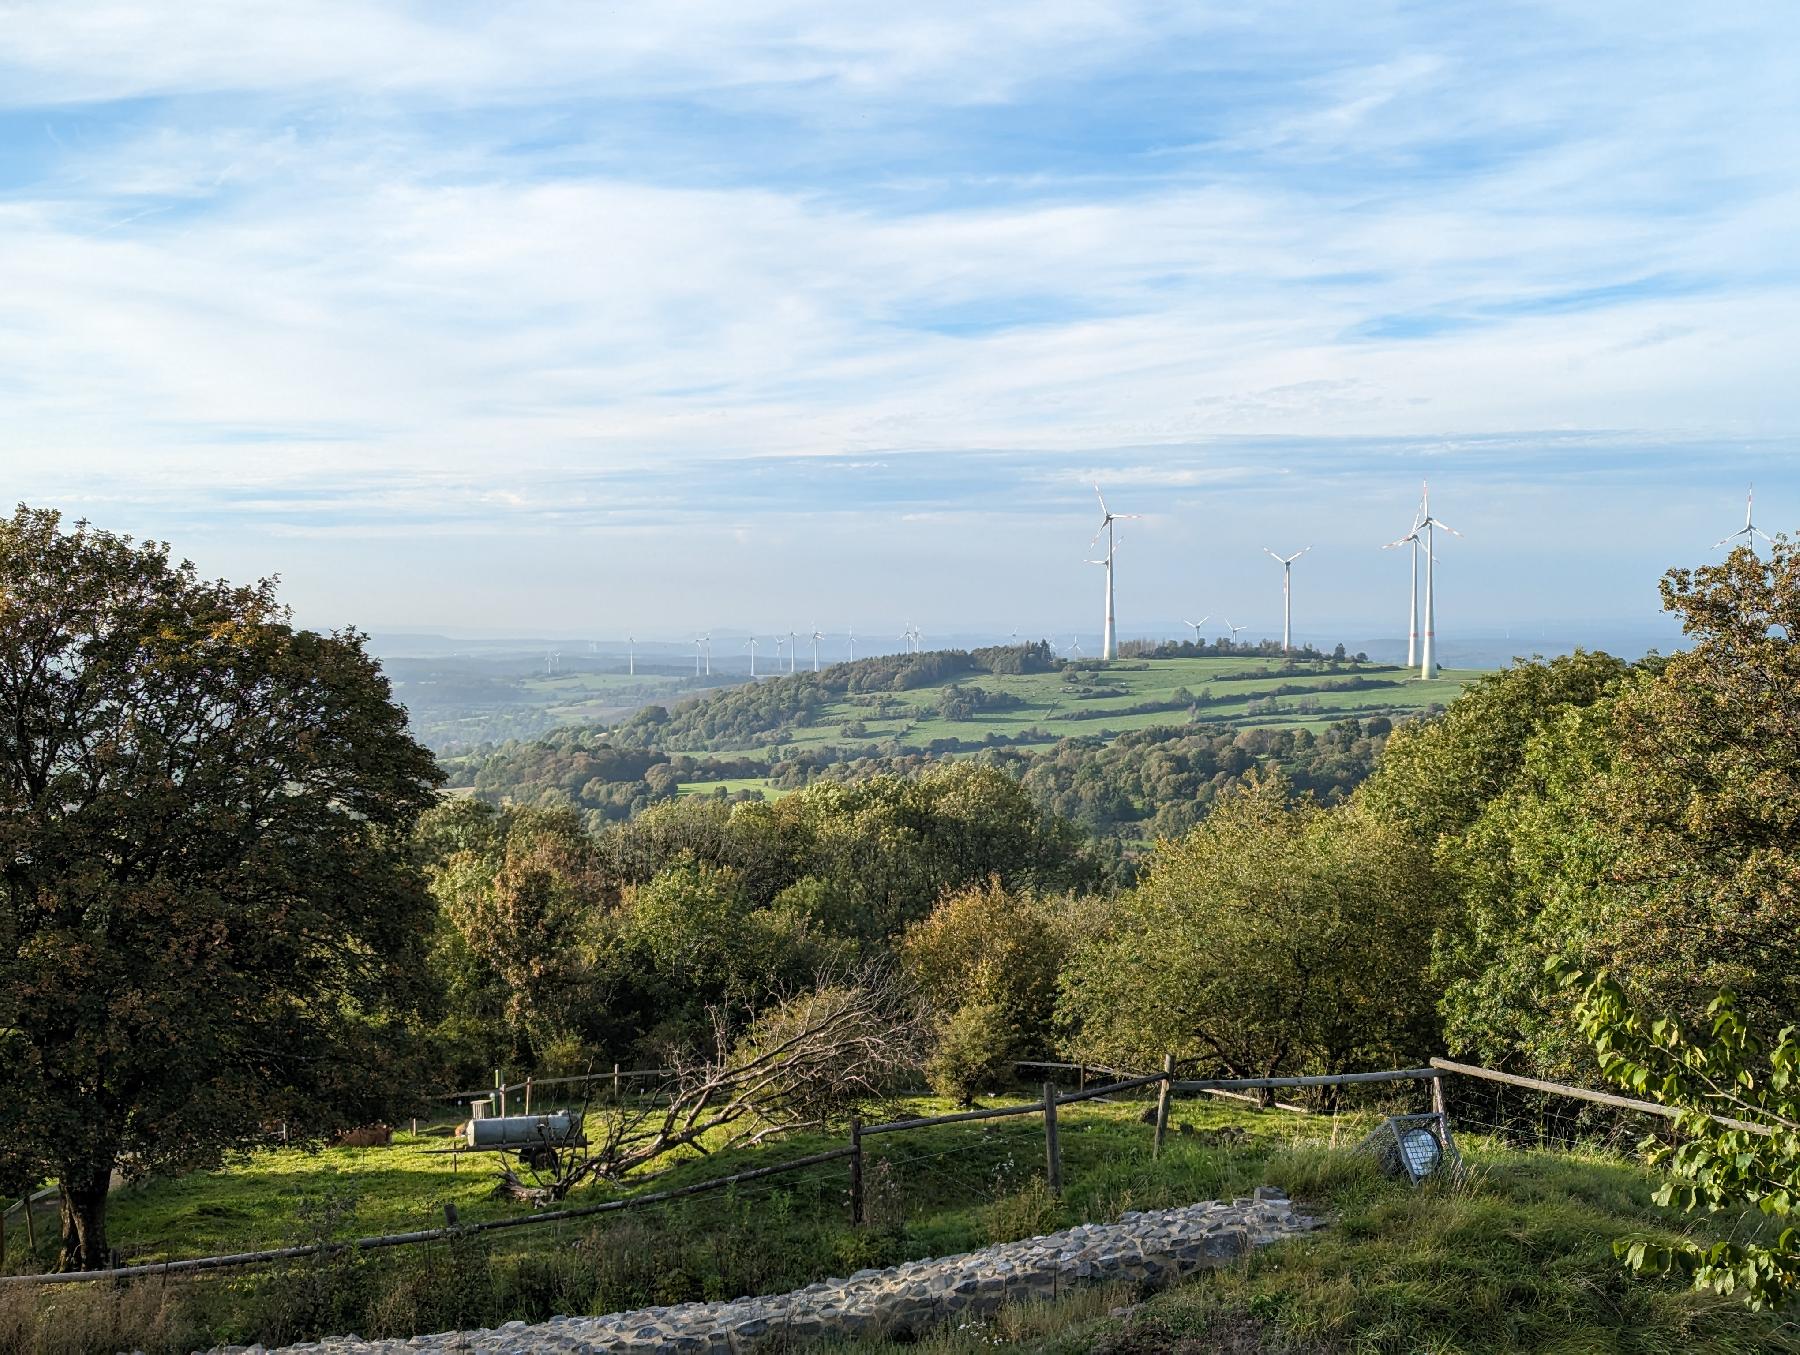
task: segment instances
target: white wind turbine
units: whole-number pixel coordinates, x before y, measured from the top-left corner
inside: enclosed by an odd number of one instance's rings
[[[1105,603],[1102,660],[1110,661],[1117,658],[1113,558],[1116,551],[1116,521],[1134,519],[1142,516],[1134,514],[1116,514],[1109,510],[1099,487],[1095,483],[1094,488],[1103,516],[1101,526],[1090,541],[1090,546],[1097,543],[1102,535],[1106,536],[1108,543],[1105,561],[1089,562],[1103,564],[1105,568]]]
[[[701,676],[702,668],[702,657],[706,642],[706,637],[696,637],[692,642],[695,648],[695,677]]]
[[[1426,575],[1423,640],[1420,663],[1420,677],[1427,680],[1435,678],[1439,671],[1435,649],[1434,577],[1435,569],[1434,531],[1440,528],[1454,536],[1461,537],[1460,533],[1430,515],[1427,483],[1422,485],[1422,491],[1419,521],[1414,531],[1424,531],[1422,547],[1425,553]]]
[[[1412,668],[1418,661],[1419,617],[1418,562],[1422,541],[1420,533],[1424,512],[1424,499],[1422,491],[1421,506],[1415,513],[1414,522],[1408,534],[1383,546],[1384,550],[1410,545],[1411,573],[1407,666]]]
[[[628,637],[628,675],[635,676],[635,637]]]
[[[791,630],[787,636],[789,659],[789,673],[796,672],[795,659],[797,647],[797,634]]]
[[[854,661],[855,657],[854,646],[854,634],[853,629],[847,629],[846,636],[848,648],[848,655],[850,660]]]
[[[1078,635],[1073,637],[1068,648],[1068,652],[1077,657],[1081,657],[1082,651]]]
[[[778,634],[775,638],[776,656],[777,662],[775,671],[779,672],[779,664],[787,638]]]
[[[1197,647],[1201,642],[1201,629],[1211,618],[1209,614],[1197,622],[1189,620],[1183,622],[1194,630],[1194,642]]]
[[[1291,652],[1291,564],[1311,549],[1310,545],[1289,557],[1281,557],[1264,546],[1265,553],[1283,565],[1284,624],[1283,631],[1283,654]]]
[[[1241,625],[1230,623],[1228,618],[1222,618],[1230,631],[1233,642],[1235,642],[1236,636],[1243,630],[1248,628],[1248,622]]]
[[[1757,536],[1772,544],[1772,538],[1754,526],[1752,519],[1754,490],[1752,485],[1746,499],[1746,516],[1744,526],[1714,544],[1715,550],[1741,537],[1746,539],[1745,543],[1754,549],[1754,541]]]
[[[704,649],[705,665],[705,675],[710,676],[711,670],[710,666],[711,654],[711,635],[708,633],[701,637]]]
[[[754,636],[747,641],[746,647],[750,655],[750,676],[753,680],[756,676],[756,654],[759,642]]]

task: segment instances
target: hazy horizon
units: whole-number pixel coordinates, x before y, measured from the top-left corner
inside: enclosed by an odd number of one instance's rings
[[[722,625],[1097,634],[1101,580],[1086,564],[1097,479],[1127,523],[1119,556],[1120,634],[1133,637],[1208,612],[1279,632],[1279,570],[1259,552],[1314,547],[1295,570],[1295,633],[1304,640],[1403,635],[1407,562],[1379,546],[1406,531],[1422,478],[1461,538],[1439,543],[1439,631],[1448,647],[1514,631],[1670,634],[1655,582],[1739,525],[1751,481],[1766,531],[1799,522],[1795,161],[1800,89],[1787,70],[1800,15],[1591,6],[1265,7],[1246,14],[1134,4],[911,5],[903,13],[811,4],[589,12],[528,0],[495,17],[465,6],[120,4],[15,13],[0,61],[0,236],[9,264],[3,449],[13,498],[170,542],[209,575],[276,575],[305,624],[621,635]]]

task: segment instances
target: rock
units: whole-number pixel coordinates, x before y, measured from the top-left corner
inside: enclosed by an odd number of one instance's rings
[[[846,1278],[818,1281],[785,1295],[740,1297],[730,1302],[677,1304],[591,1318],[557,1317],[535,1326],[515,1320],[490,1331],[439,1333],[400,1341],[366,1342],[354,1335],[265,1353],[261,1347],[215,1349],[212,1355],[368,1355],[391,1351],[480,1351],[503,1355],[542,1350],[578,1352],[679,1352],[700,1355],[746,1355],[771,1340],[922,1334],[954,1317],[972,1323],[1011,1301],[1049,1300],[1081,1284],[1127,1281],[1150,1287],[1211,1267],[1226,1265],[1255,1247],[1308,1232],[1320,1223],[1293,1210],[1284,1191],[1265,1185],[1248,1198],[1158,1211],[1127,1211],[1114,1223],[1081,1225],[1056,1234],[988,1247],[959,1256],[910,1262],[886,1270],[862,1269]],[[1112,1317],[1129,1316],[1130,1305],[1111,1310]]]

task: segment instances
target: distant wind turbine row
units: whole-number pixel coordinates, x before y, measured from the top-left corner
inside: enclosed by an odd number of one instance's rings
[[[1381,547],[1387,550],[1409,547],[1409,579],[1407,663],[1425,681],[1440,676],[1436,630],[1436,535],[1440,531],[1461,539],[1462,534],[1434,515],[1431,508],[1428,483],[1422,481],[1419,501],[1407,533]],[[1116,600],[1116,561],[1120,543],[1119,523],[1141,518],[1139,514],[1112,511],[1097,483],[1093,487],[1101,514],[1100,524],[1089,543],[1090,548],[1106,538],[1103,557],[1085,561],[1105,570],[1101,658],[1109,662],[1119,657]],[[1282,652],[1292,653],[1293,565],[1313,548],[1309,545],[1285,557],[1265,545],[1261,550],[1282,567]],[[828,634],[815,627],[808,636],[792,630],[775,638],[777,669],[784,648],[789,673],[797,672],[798,648],[803,639],[810,642],[813,673],[822,668],[821,644]],[[1714,543],[1714,550],[1736,543],[1754,548],[1757,540],[1772,543],[1773,539],[1754,524],[1754,486],[1747,495],[1743,526]],[[693,638],[696,677],[711,675],[711,633]],[[917,625],[909,623],[897,638],[913,655],[922,651],[925,637]],[[757,652],[763,641],[753,636],[746,642],[751,678],[758,677]],[[1197,621],[1186,620],[1196,645],[1202,643],[1202,628],[1215,618],[1209,613]],[[635,677],[637,638],[627,639],[628,672]],[[1062,647],[1064,653],[1078,658],[1084,654],[1079,634]],[[546,654],[545,672],[553,675],[560,672],[561,653]],[[1249,626],[1221,618],[1233,641]],[[844,634],[849,660],[856,659],[856,638],[853,629]],[[1422,604],[1420,591],[1421,557],[1423,561],[1424,586]],[[1019,633],[1015,628],[1010,637],[1017,644]],[[597,642],[590,642],[590,651],[597,652]]]

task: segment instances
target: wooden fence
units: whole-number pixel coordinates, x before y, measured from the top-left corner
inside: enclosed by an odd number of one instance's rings
[[[369,1251],[578,1219],[642,1207],[839,1160],[847,1160],[851,1222],[865,1222],[864,1143],[868,1138],[975,1121],[1032,1115],[1043,1118],[1046,1184],[1053,1193],[1060,1193],[1063,1178],[1058,1119],[1059,1107],[1157,1086],[1156,1110],[1152,1124],[1152,1152],[1159,1155],[1165,1140],[1172,1096],[1177,1093],[1242,1094],[1280,1089],[1348,1086],[1411,1080],[1430,1082],[1433,1109],[1444,1111],[1443,1079],[1447,1076],[1468,1076],[1672,1119],[1678,1112],[1658,1104],[1438,1059],[1423,1067],[1344,1074],[1288,1077],[1187,1079],[1176,1078],[1173,1057],[1165,1057],[1162,1071],[1063,1092],[1046,1080],[1037,1101],[869,1124],[851,1118],[847,1144],[793,1160],[632,1197],[471,1224],[448,1223],[442,1227],[328,1243],[121,1267],[102,1271],[0,1276],[0,1286],[25,1284],[54,1285],[197,1272],[262,1264],[348,1250]],[[502,1090],[527,1090],[532,1086],[591,1079],[530,1079]],[[1722,1123],[1756,1133],[1769,1134],[1767,1127],[1721,1118]],[[1021,1066],[1077,1071],[1077,1065],[1026,1064]],[[664,1070],[638,1070],[634,1075],[651,1075]]]

